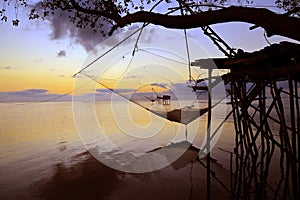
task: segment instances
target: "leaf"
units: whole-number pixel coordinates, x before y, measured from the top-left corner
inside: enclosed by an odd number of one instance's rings
[[[44,11],[44,17],[48,16],[49,15],[49,11]]]
[[[1,19],[1,21],[3,21],[7,22],[7,16],[3,16]]]
[[[18,26],[20,21],[17,19],[16,20],[12,20],[12,25],[14,26]]]

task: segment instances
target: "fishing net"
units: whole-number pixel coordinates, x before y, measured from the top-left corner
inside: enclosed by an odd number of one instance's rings
[[[73,99],[77,104],[73,106],[78,129],[85,134],[81,139],[87,141],[88,137],[92,141],[98,136],[97,140],[103,140],[115,147],[116,141],[106,134],[98,134],[94,132],[86,133],[85,129],[92,123],[98,125],[102,132],[109,132],[108,128],[102,125],[108,121],[104,116],[112,116],[113,126],[125,135],[139,140],[153,138],[164,132],[166,126],[166,121],[178,124],[186,128],[185,134],[187,139],[187,125],[194,124],[188,132],[192,135],[189,139],[191,143],[197,135],[199,123],[199,117],[206,114],[209,109],[206,101],[211,97],[212,88],[208,86],[207,78],[213,75],[212,83],[221,82],[220,77],[216,78],[219,72],[211,70],[212,74],[208,74],[209,70],[190,65],[190,60],[195,60],[202,57],[208,57],[204,49],[190,38],[180,32],[154,27],[144,27],[136,29],[128,30],[112,37],[103,42],[94,49],[80,71],[76,75],[76,88]],[[214,84],[215,95],[212,101],[212,108],[219,106],[226,96],[223,84]],[[109,101],[110,105],[110,113],[101,113],[101,120],[93,115],[97,115],[97,102]],[[133,107],[138,107],[149,113],[147,116],[139,115],[134,111]],[[168,158],[168,164],[173,160],[178,158],[183,152],[179,152]],[[182,130],[177,133],[163,142],[167,143],[175,139]],[[159,164],[155,163],[154,168],[160,168],[165,166],[165,161]],[[94,102],[93,106],[81,105],[85,102]],[[139,123],[143,117],[149,119],[147,123]],[[219,109],[218,115],[223,116],[224,109]],[[213,62],[209,60],[212,70],[215,66]],[[93,114],[86,116],[89,109]],[[79,128],[79,124],[86,128]]]

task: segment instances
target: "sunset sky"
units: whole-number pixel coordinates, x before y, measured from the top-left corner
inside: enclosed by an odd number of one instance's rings
[[[44,21],[28,21],[28,10],[19,10],[19,18],[21,22],[18,27],[13,27],[10,21],[0,24],[0,101],[18,101],[23,98],[30,101],[33,93],[37,93],[44,98],[49,97],[53,97],[57,94],[63,94],[73,89],[75,79],[71,76],[80,69],[94,47],[104,40],[101,35],[94,34],[88,29],[76,29],[74,25],[69,23],[67,17],[51,17]],[[211,26],[230,46],[243,49],[246,51],[253,51],[258,50],[268,45],[263,35],[264,31],[260,28],[250,31],[251,24],[239,23],[229,23]],[[202,33],[201,29],[188,30],[189,36],[204,46],[210,57],[218,57],[223,56],[206,36]],[[274,36],[268,39],[272,44],[286,39],[278,36]],[[13,18],[13,9],[8,14]]]

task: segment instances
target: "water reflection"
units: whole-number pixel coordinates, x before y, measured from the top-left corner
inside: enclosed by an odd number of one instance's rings
[[[108,167],[100,163],[87,152],[73,158],[83,160],[68,167],[61,163],[54,165],[55,172],[53,176],[48,179],[36,182],[32,187],[35,188],[39,198],[48,199],[112,199],[116,200],[121,199],[176,199],[180,200],[187,199],[202,199],[206,197],[205,175],[206,171],[205,167],[206,163],[205,159],[200,161],[198,158],[198,149],[191,146],[181,157],[169,166],[158,171],[139,174],[132,174],[118,171]],[[217,180],[217,179],[212,180],[213,199],[229,199],[229,194]],[[228,184],[228,171],[215,161],[213,161],[212,174],[221,180],[227,179],[224,185]],[[184,148],[187,143],[183,143],[173,144],[167,147],[170,152]]]

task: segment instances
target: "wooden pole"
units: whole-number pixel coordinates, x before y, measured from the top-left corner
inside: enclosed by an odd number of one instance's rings
[[[207,148],[206,148],[208,153],[207,156],[207,193],[207,200],[210,200],[211,198],[211,189],[210,172],[210,139],[211,129],[211,125],[212,101],[211,103],[212,93],[211,82],[212,82],[211,78],[212,74],[212,69],[209,68],[208,71],[208,90],[209,88],[208,95],[208,109],[207,126]]]
[[[297,181],[298,187],[298,198],[300,195],[300,115],[299,117],[300,113],[299,105],[298,90],[298,84],[296,80],[294,81],[295,89],[295,93],[296,109],[297,125],[297,137],[298,149],[297,153],[298,153],[298,182]]]
[[[298,196],[297,185],[297,165],[296,160],[297,162],[297,155],[296,157],[297,152],[296,139],[296,126],[295,115],[294,96],[293,85],[293,81],[291,77],[291,74],[289,74],[288,77],[289,92],[290,106],[290,113],[292,133],[292,150],[291,169],[293,189],[293,197],[294,199],[298,199],[297,196]]]

